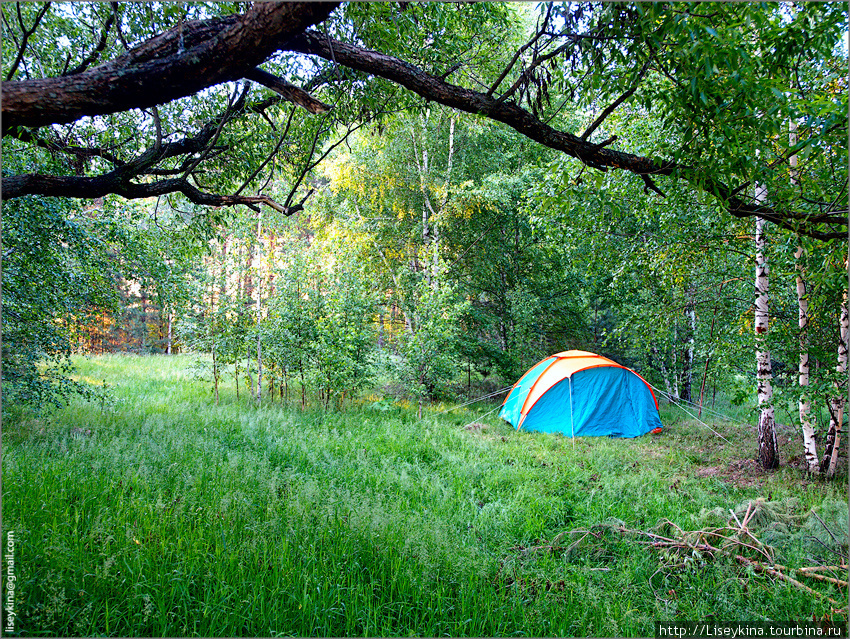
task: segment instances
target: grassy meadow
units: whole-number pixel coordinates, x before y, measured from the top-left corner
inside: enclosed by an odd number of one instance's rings
[[[791,465],[765,475],[755,468],[755,427],[727,421],[710,422],[726,441],[672,407],[662,406],[663,435],[627,440],[600,438],[576,439],[516,431],[487,412],[496,405],[481,403],[453,411],[438,405],[417,420],[416,409],[370,398],[339,413],[251,403],[225,384],[220,405],[214,406],[210,384],[193,378],[193,356],[108,356],[75,359],[81,378],[108,386],[114,401],[82,402],[41,417],[15,412],[3,423],[3,528],[15,532],[17,634],[36,636],[118,635],[123,636],[652,636],[656,620],[808,620],[828,616],[847,623],[827,597],[846,603],[847,591],[831,583],[808,579],[809,591],[726,557],[653,548],[646,537],[618,532],[619,527],[665,534],[718,527],[759,497],[767,504],[749,526],[777,563],[793,567],[836,563],[847,550],[847,475],[834,482],[808,481]],[[781,431],[782,460],[801,451],[796,431]]]

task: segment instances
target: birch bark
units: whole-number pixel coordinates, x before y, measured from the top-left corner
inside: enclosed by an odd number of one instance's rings
[[[425,275],[429,285],[433,288],[438,288],[439,280],[439,246],[440,242],[439,225],[439,216],[444,210],[448,200],[453,166],[455,124],[457,118],[451,117],[449,123],[448,155],[444,186],[442,196],[435,206],[430,193],[432,186],[431,168],[427,146],[427,129],[429,114],[425,114],[421,121],[421,157],[417,147],[416,130],[415,126],[411,131],[413,142],[414,156],[420,179],[420,189],[423,196],[422,219],[422,237],[425,267]]]
[[[837,465],[844,408],[847,400],[848,386],[848,342],[850,338],[850,315],[848,311],[848,300],[846,289],[843,296],[839,327],[838,362],[836,368],[838,379],[836,383],[836,393],[830,400],[830,423],[824,457],[821,463],[821,470],[828,477],[834,476]]]
[[[808,392],[809,380],[808,323],[808,295],[802,260],[805,251],[799,246],[795,252],[797,263],[796,289],[798,304],[799,356],[798,379],[800,388],[799,415],[803,438],[804,452],[808,471],[814,474],[818,473],[819,469],[814,428],[810,414],[810,400]]]
[[[756,269],[755,286],[756,290],[755,313],[755,334],[758,405],[760,412],[758,428],[759,461],[764,469],[772,469],[778,467],[778,443],[776,435],[774,409],[772,402],[772,374],[771,361],[766,338],[769,326],[769,304],[768,300],[769,282],[769,270],[765,255],[765,220],[757,216],[755,241],[756,245]],[[763,202],[766,194],[763,186],[756,185],[756,201]]]
[[[810,397],[808,392],[809,378],[808,331],[809,320],[808,295],[804,262],[805,250],[799,245],[794,254],[796,262],[796,289],[798,305],[799,351],[798,382],[800,387],[799,410],[799,416],[803,438],[804,454],[809,472],[815,474],[819,472],[819,468],[814,428],[811,417]],[[798,159],[796,154],[789,159],[790,169],[790,177],[792,186],[797,185],[797,171]],[[789,145],[793,147],[797,142],[797,124],[792,120],[789,124]]]
[[[688,402],[693,402],[692,393],[693,363],[695,348],[696,316],[695,307],[693,297],[693,292],[689,291],[688,296],[689,300],[685,313],[688,319],[688,333],[685,350],[683,354],[682,386],[680,398]]]

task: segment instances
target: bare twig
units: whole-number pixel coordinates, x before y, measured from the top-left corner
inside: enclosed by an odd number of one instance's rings
[[[238,196],[275,156],[286,139],[295,113],[295,107],[293,107],[290,112],[286,127],[277,144],[270,154],[267,157],[263,163],[247,178],[236,192]]]
[[[587,140],[590,136],[604,121],[613,111],[630,97],[631,97],[638,87],[641,79],[642,79],[649,67],[649,60],[647,60],[637,75],[634,84],[607,107],[603,110],[599,117],[588,127],[581,136],[581,140]]]
[[[19,22],[23,35],[22,41],[15,59],[6,76],[5,81],[10,81],[16,72],[18,67],[23,59],[24,55],[29,39],[37,28],[40,22],[51,6],[51,2],[46,2],[43,6],[41,10],[37,15],[31,28],[27,30],[24,24],[20,9],[20,3],[17,4],[17,9]]]
[[[826,524],[815,511],[813,508],[810,512],[821,524],[826,531],[838,547],[840,548],[842,544],[838,540],[833,533]],[[844,557],[843,553],[841,556]]]
[[[242,109],[246,100],[251,86],[246,86],[237,100],[238,85],[231,96],[226,109],[220,120],[218,125],[209,142],[206,149],[187,167],[182,176],[184,180],[201,162],[205,160],[217,141],[226,123],[230,120],[230,116],[234,113]]]
[[[118,6],[118,2],[111,2],[112,11],[104,24],[100,39],[94,50],[77,66],[73,69],[62,74],[65,75],[74,75],[85,71],[99,56],[101,52],[105,49],[108,42],[108,34],[117,16]]]
[[[547,12],[543,20],[542,25],[538,24],[537,32],[531,40],[518,49],[506,67],[494,83],[485,94],[489,97],[492,97],[495,91],[504,80],[523,53],[534,45],[544,33],[550,19],[553,6],[551,3],[547,6]]]
[[[807,586],[801,582],[773,568],[764,565],[756,561],[737,554],[729,555],[733,557],[740,563],[751,567],[756,571],[772,575],[818,597],[825,599],[837,607],[842,606],[837,601]]]
[[[795,572],[800,575],[810,578],[830,583],[832,583],[844,588],[848,587],[848,582],[840,580],[836,578],[827,576],[812,572],[807,572],[801,569],[797,569]]]

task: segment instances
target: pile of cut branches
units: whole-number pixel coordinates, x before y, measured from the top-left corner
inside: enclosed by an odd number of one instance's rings
[[[661,551],[667,562],[664,568],[684,567],[693,560],[703,560],[723,555],[759,573],[766,574],[791,584],[819,598],[824,598],[835,607],[835,612],[846,611],[847,606],[801,582],[797,577],[806,578],[834,584],[845,591],[848,587],[846,555],[837,565],[825,565],[791,568],[775,562],[775,549],[761,542],[748,526],[757,509],[758,501],[750,501],[741,520],[732,509],[729,524],[723,527],[704,530],[686,531],[670,520],[662,520],[655,529],[669,531],[666,535],[653,532],[627,528],[623,526],[608,526],[617,532],[643,538],[639,543],[643,543],[656,550]]]
[[[630,536],[658,553],[662,563],[659,573],[696,567],[722,556],[754,571],[788,583],[818,598],[824,599],[834,606],[833,612],[847,615],[848,605],[803,583],[802,579],[836,587],[846,603],[848,586],[847,575],[848,569],[847,542],[838,538],[814,511],[809,511],[823,526],[835,543],[831,550],[838,556],[833,565],[817,565],[792,568],[776,562],[776,549],[760,541],[751,527],[754,521],[763,520],[773,503],[760,498],[748,502],[735,510],[730,509],[731,516],[726,525],[698,530],[686,530],[668,519],[662,520],[650,531],[628,528],[621,520],[611,520],[590,527],[560,533],[550,543],[529,547],[516,546],[510,549],[525,558],[541,552],[566,556],[589,538],[598,541],[608,532]]]

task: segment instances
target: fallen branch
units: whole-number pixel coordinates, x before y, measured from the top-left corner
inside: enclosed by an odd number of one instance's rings
[[[835,600],[809,587],[795,579],[771,567],[765,566],[754,560],[749,559],[735,553],[734,557],[738,562],[752,567],[758,572],[769,574],[794,585],[799,588],[804,590],[814,595],[825,599],[837,607],[841,607],[841,604]]]
[[[744,566],[750,567],[756,572],[772,576],[826,601],[838,608],[842,606],[838,601],[806,585],[790,575],[810,578],[844,588],[848,588],[848,582],[822,573],[828,570],[847,570],[847,565],[842,563],[837,566],[815,566],[796,569],[774,563],[770,565],[741,554],[742,549],[751,551],[772,562],[772,548],[757,539],[748,526],[756,511],[751,501],[742,520],[733,512],[728,526],[711,530],[686,531],[672,521],[665,519],[658,523],[657,529],[667,525],[673,529],[675,536],[667,536],[653,532],[628,528],[620,524],[601,524],[593,527],[589,530],[581,529],[571,532],[583,535],[568,548],[571,549],[590,534],[600,537],[592,531],[601,528],[609,528],[619,533],[648,538],[647,542],[639,542],[658,549],[681,551],[686,560],[682,563],[667,564],[666,568],[685,567],[689,553],[692,557],[697,553],[701,556],[708,555],[712,557],[723,555]],[[707,540],[722,539],[723,544],[715,545]],[[537,547],[556,550],[547,546]]]
[[[848,582],[836,578],[823,575],[812,572],[805,572],[801,569],[797,569],[795,572],[803,576],[826,582],[833,583],[841,587],[847,588]]]

